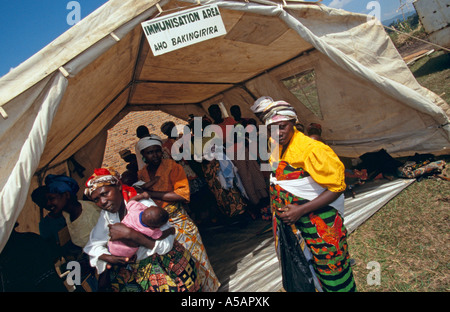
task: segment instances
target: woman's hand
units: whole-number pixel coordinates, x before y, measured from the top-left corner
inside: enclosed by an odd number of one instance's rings
[[[153,249],[155,245],[155,240],[140,233],[132,229],[121,223],[112,224],[108,225],[110,229],[110,238],[112,241],[119,240],[132,247],[136,247],[143,246],[149,249]]]
[[[328,205],[336,200],[343,192],[336,193],[326,190],[313,200],[300,205],[294,204],[289,204],[282,208],[278,209],[280,218],[283,222],[289,225],[293,224],[299,220],[302,216],[310,213]]]
[[[107,269],[110,269],[112,264],[116,264],[123,265],[131,263],[134,263],[136,259],[136,255],[130,258],[126,257],[117,256],[105,254],[103,254],[98,258],[108,263],[107,265]]]
[[[174,227],[170,227],[170,228],[163,231],[162,234],[162,236],[157,240],[162,240],[166,238],[171,235],[175,235],[176,233],[176,231]]]
[[[278,214],[281,220],[288,225],[295,224],[305,213],[303,209],[303,205],[292,204],[288,204],[288,205],[278,209]]]
[[[116,241],[118,240],[123,241],[127,241],[132,240],[132,231],[134,231],[121,223],[117,223],[113,224],[108,225],[110,233],[110,237],[111,241]]]
[[[132,200],[136,201],[140,202],[139,201],[147,199],[150,199],[150,196],[147,191],[141,191],[143,192],[139,193],[135,196],[130,199],[130,201]]]
[[[142,186],[142,188],[147,190],[151,190],[152,186],[158,182],[160,178],[159,176],[155,176],[154,178],[147,182]]]

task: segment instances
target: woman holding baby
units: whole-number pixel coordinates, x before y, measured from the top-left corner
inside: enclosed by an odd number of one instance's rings
[[[142,209],[136,215],[141,218],[135,223],[141,223],[142,227],[149,227],[146,223],[145,211],[156,206],[151,200],[140,202],[131,199],[137,195],[136,191],[132,188],[122,184],[119,176],[113,169],[97,169],[86,183],[86,193],[102,210],[98,222],[91,233],[89,241],[83,251],[89,255],[91,265],[96,268],[99,275],[99,285],[103,291],[129,291],[170,292],[201,291],[201,285],[198,275],[199,263],[178,241],[174,239],[175,231],[168,223],[163,223],[153,227],[152,232],[157,232],[157,239],[142,233],[140,229],[124,224],[128,213],[127,206],[134,209]],[[119,241],[135,250],[130,254],[122,253],[123,249],[112,249],[111,243]],[[115,256],[111,251],[118,252]],[[134,218],[130,215],[130,219]]]

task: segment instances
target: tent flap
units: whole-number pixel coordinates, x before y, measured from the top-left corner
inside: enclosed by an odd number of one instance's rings
[[[19,153],[16,164],[10,168],[10,174],[4,176],[7,180],[0,193],[0,226],[3,230],[0,233],[0,251],[4,247],[10,234],[27,198],[29,186],[33,176],[37,168],[46,143],[47,136],[51,126],[55,113],[67,87],[68,82],[61,72],[57,72],[53,76],[50,82],[42,92],[38,98],[39,108],[32,123],[32,127]],[[20,133],[21,125],[16,125],[15,130]]]

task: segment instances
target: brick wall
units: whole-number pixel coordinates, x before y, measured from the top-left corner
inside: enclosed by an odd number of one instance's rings
[[[103,167],[112,167],[121,172],[125,171],[126,163],[120,158],[119,151],[128,148],[133,153],[135,152],[134,147],[138,140],[136,136],[136,128],[141,125],[144,125],[148,127],[150,133],[157,134],[163,138],[167,137],[159,131],[162,124],[167,121],[173,121],[176,125],[181,124],[186,124],[186,121],[160,111],[142,111],[138,112],[131,112],[128,114],[118,123],[113,128],[108,131],[108,136],[103,163]]]

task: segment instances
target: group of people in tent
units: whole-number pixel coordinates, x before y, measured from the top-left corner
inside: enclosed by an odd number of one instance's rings
[[[201,136],[202,158],[186,157],[175,160],[172,153],[180,135],[173,122],[165,122],[160,129],[168,137],[164,139],[154,134],[150,134],[146,127],[139,127],[136,132],[139,139],[135,147],[135,154],[127,151],[120,156],[127,162],[127,170],[121,174],[112,168],[96,168],[84,184],[84,200],[77,199],[78,185],[71,177],[48,175],[43,186],[33,193],[33,201],[51,212],[40,223],[41,236],[58,244],[58,231],[67,226],[74,249],[78,251],[76,259],[82,263],[82,274],[94,291],[216,292],[221,285],[209,260],[198,226],[205,221],[229,220],[227,225],[244,225],[253,219],[262,218],[271,221],[275,240],[275,250],[284,271],[286,241],[281,237],[292,232],[296,240],[302,240],[307,244],[301,251],[309,270],[301,283],[308,283],[309,287],[296,287],[286,281],[299,272],[283,271],[283,285],[287,291],[355,291],[356,287],[350,264],[346,230],[343,221],[345,179],[343,165],[331,148],[322,142],[320,125],[312,124],[307,130],[316,129],[311,138],[304,134],[294,109],[289,103],[265,96],[257,100],[251,108],[254,113],[269,130],[270,137],[268,141],[278,147],[268,161],[272,172],[261,171],[261,159],[252,160],[235,157],[240,150],[248,153],[248,142],[233,141],[233,135],[227,135],[227,131],[240,124],[245,126],[258,124],[254,118],[242,118],[239,106],[233,106],[230,111],[233,117],[223,117],[220,105],[211,105],[208,110],[209,117],[191,118],[188,122],[193,144],[195,123],[201,121],[201,131],[213,124],[222,130],[211,136]],[[214,138],[213,148],[203,148]]]

